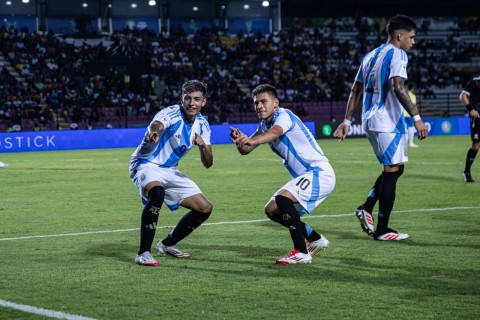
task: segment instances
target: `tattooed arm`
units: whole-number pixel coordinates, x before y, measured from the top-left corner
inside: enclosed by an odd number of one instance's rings
[[[405,79],[398,77],[392,77],[392,86],[395,93],[398,99],[402,105],[405,109],[412,117],[414,121],[414,125],[418,133],[418,138],[421,140],[427,137],[428,133],[428,129],[419,116],[419,112],[416,106],[412,102],[409,96],[407,87],[405,85]]]

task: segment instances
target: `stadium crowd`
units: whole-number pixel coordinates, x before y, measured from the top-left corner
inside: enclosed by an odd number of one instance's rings
[[[228,105],[238,105],[239,113],[250,110],[250,89],[261,83],[270,83],[276,86],[282,102],[347,101],[352,79],[363,54],[383,42],[384,18],[372,20],[361,17],[347,24],[341,19],[326,20],[322,26],[312,26],[300,19],[292,21],[279,32],[269,35],[257,33],[226,35],[213,29],[202,29],[192,36],[178,26],[173,26],[169,33],[154,34],[147,30],[123,30],[112,34],[111,45],[87,43],[76,45],[72,37],[61,38],[50,32],[30,32],[25,29],[6,29],[0,26],[0,49],[3,59],[0,63],[0,131],[59,130],[59,118],[70,125],[63,129],[121,127],[137,122],[144,123],[162,107],[176,103],[179,99],[181,83],[189,79],[202,79],[209,87],[208,106],[204,111],[212,124],[227,122],[231,109]],[[410,60],[410,78],[419,93],[427,97],[434,95],[434,87],[462,86],[472,74],[450,66],[452,62],[469,62],[480,51],[479,42],[465,42],[461,34],[478,34],[480,18],[473,18],[466,21],[462,20],[449,30],[446,37],[422,40],[408,53],[416,57]],[[424,22],[417,34],[429,35],[429,23]],[[340,32],[352,32],[352,38],[339,37]],[[8,67],[14,67],[17,77]]]

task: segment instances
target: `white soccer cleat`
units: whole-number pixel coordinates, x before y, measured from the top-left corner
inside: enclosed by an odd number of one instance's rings
[[[9,165],[7,163],[1,162],[0,163],[0,168],[8,167]]]
[[[177,258],[181,258],[188,259],[192,257],[192,255],[188,253],[182,252],[182,251],[178,249],[176,245],[172,246],[164,246],[161,240],[157,245],[156,249],[159,254],[167,254]]]
[[[361,225],[362,230],[368,234],[369,236],[373,236],[375,228],[374,227],[374,220],[372,214],[367,211],[362,208],[364,207],[360,207],[356,209],[354,213],[355,215],[358,219]]]
[[[379,235],[374,235],[374,239],[376,240],[383,241],[395,241],[404,240],[409,238],[409,236],[408,234],[400,233],[392,229],[388,228],[386,233]]]
[[[322,235],[320,235],[321,237],[319,240],[313,241],[312,242],[306,241],[308,251],[312,257],[318,253],[320,251],[326,249],[329,245],[329,240],[327,239]]]
[[[137,255],[135,259],[135,262],[140,265],[145,266],[151,266],[156,267],[160,265],[159,262],[158,262],[154,259],[149,251],[146,251],[141,254]]]
[[[307,254],[303,253],[296,249],[294,249],[286,256],[280,259],[276,260],[276,264],[310,264],[313,260],[310,254]]]

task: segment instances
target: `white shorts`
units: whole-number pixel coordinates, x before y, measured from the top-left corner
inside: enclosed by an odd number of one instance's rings
[[[322,167],[314,167],[313,170],[306,172],[306,173],[291,180],[281,188],[272,196],[271,200],[275,201],[275,198],[281,191],[286,190],[290,192],[299,202],[294,205],[301,217],[306,213],[311,213],[319,204],[325,200],[327,196],[331,194],[335,186],[336,178],[333,169],[329,163],[322,163]]]
[[[144,189],[147,184],[154,181],[158,181],[165,189],[165,196],[164,201],[171,211],[177,210],[184,199],[194,195],[202,193],[198,186],[191,179],[175,168],[163,168],[152,165],[146,165],[136,172],[133,177],[132,180],[137,187],[142,198],[142,201],[145,205],[148,200],[145,194]]]
[[[366,130],[365,131],[368,139],[379,162],[385,166],[394,165],[404,163],[408,161],[407,134],[394,133],[382,132],[377,132]]]

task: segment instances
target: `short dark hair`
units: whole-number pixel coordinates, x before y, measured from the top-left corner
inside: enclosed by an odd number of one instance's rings
[[[207,85],[204,83],[198,80],[189,80],[182,85],[182,95],[191,93],[192,92],[198,91],[202,92],[203,96],[206,96],[207,90]]]
[[[386,27],[386,30],[389,35],[392,36],[396,30],[405,30],[409,31],[416,30],[417,28],[415,21],[408,17],[404,15],[399,14],[391,18],[388,23]]]
[[[261,93],[267,92],[267,93],[271,94],[274,98],[278,98],[277,91],[275,87],[269,84],[262,84],[258,86],[252,91],[252,96],[255,96]]]

